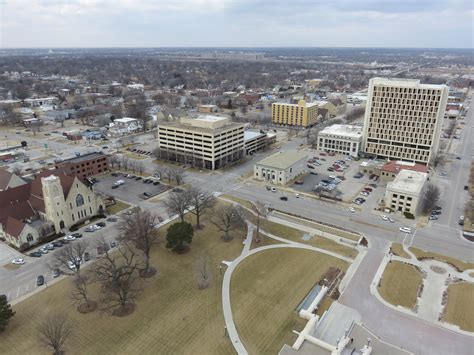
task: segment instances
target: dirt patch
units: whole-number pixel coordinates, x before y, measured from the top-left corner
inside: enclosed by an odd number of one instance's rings
[[[19,266],[21,265],[10,264],[6,264],[2,266],[4,267],[4,268],[8,270],[15,270],[21,267]]]
[[[134,312],[135,306],[134,304],[129,303],[113,311],[112,314],[117,317],[124,317]]]
[[[78,312],[82,314],[86,314],[92,312],[97,309],[98,305],[97,302],[93,301],[88,301],[87,303],[83,303],[78,306],[77,308]]]
[[[443,268],[438,266],[432,266],[434,265],[430,266],[430,270],[431,270],[436,273],[439,274],[444,274],[446,273],[446,269]]]

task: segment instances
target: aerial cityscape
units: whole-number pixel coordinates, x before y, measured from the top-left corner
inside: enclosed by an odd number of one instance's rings
[[[344,1],[166,1],[6,0],[0,4],[0,354],[160,354],[401,355],[410,354],[471,355],[474,348],[474,118],[472,103],[474,80],[473,4],[466,1]]]

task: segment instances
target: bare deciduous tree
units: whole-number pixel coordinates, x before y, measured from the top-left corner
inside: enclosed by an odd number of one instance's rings
[[[61,313],[50,313],[45,316],[40,323],[37,330],[38,334],[38,339],[40,342],[53,349],[53,355],[59,355],[64,353],[63,348],[65,343],[70,336],[73,332],[73,327],[70,321],[66,318],[65,314]]]
[[[22,171],[21,166],[19,164],[15,164],[12,168],[12,173],[16,175],[20,176],[20,175]]]
[[[435,169],[439,167],[443,167],[444,166],[446,162],[446,158],[444,154],[438,153],[434,159],[433,162],[433,166]]]
[[[178,185],[182,184],[185,176],[185,171],[183,168],[177,167],[173,167],[169,169],[169,173],[171,177],[171,178],[175,180],[177,185]]]
[[[129,243],[143,254],[144,267],[140,271],[140,277],[150,277],[156,274],[156,269],[150,266],[150,253],[152,246],[158,244],[158,233],[155,227],[158,223],[157,216],[151,213],[150,211],[137,208],[129,215],[124,215],[122,220],[120,223],[120,227],[121,233],[120,240]]]
[[[208,209],[212,208],[215,202],[214,196],[210,193],[204,191],[197,187],[193,187],[185,191],[188,196],[189,201],[191,207],[190,212],[196,216],[196,228],[201,229],[200,218]]]
[[[109,249],[104,240],[100,241],[106,254],[96,263],[94,273],[96,280],[101,283],[102,301],[105,305],[105,309],[111,311],[114,316],[124,316],[133,312],[134,308],[134,303],[141,289],[137,286],[138,280],[138,263],[135,259],[135,254],[132,249],[127,246],[120,246],[117,250],[112,253]]]
[[[218,209],[211,219],[211,221],[219,230],[224,232],[223,241],[230,241],[233,239],[229,232],[236,229],[244,227],[244,221],[240,209],[232,205],[227,205]]]
[[[141,161],[137,161],[136,164],[136,168],[139,174],[143,174],[145,170],[145,166],[143,162]]]
[[[54,252],[53,259],[49,265],[51,269],[59,269],[65,274],[71,275],[80,274],[81,264],[83,256],[88,246],[88,243],[84,241],[80,241],[69,244]]]
[[[209,287],[212,279],[212,273],[211,264],[208,256],[202,255],[196,260],[195,267],[195,273],[196,277],[197,285],[199,289],[205,289]]]
[[[423,195],[421,203],[421,209],[422,213],[426,214],[430,212],[431,212],[435,205],[439,202],[440,194],[440,190],[438,186],[431,183],[426,187],[426,189]]]
[[[91,276],[83,273],[82,274],[78,274],[74,277],[73,282],[74,289],[71,296],[75,301],[79,303],[78,308],[79,313],[88,313],[94,311],[97,307],[97,302],[96,302],[89,298],[89,291],[88,287],[92,281]]]
[[[164,205],[165,205],[170,215],[178,214],[182,222],[184,222],[184,217],[186,210],[188,210],[191,202],[188,194],[184,192],[177,192],[173,191],[169,193],[168,198],[164,201]]]

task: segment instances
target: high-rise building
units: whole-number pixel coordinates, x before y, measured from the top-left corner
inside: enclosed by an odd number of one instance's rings
[[[439,141],[449,89],[446,85],[436,85],[420,84],[420,80],[408,79],[398,79],[372,78],[369,82],[368,96],[365,115],[363,141],[363,149],[366,154],[382,158],[410,161],[423,164],[429,164],[435,157],[438,149]]]
[[[303,128],[309,127],[315,124],[317,120],[319,107],[317,103],[308,103],[304,100],[299,100],[298,104],[282,103],[272,103],[272,122],[275,124],[305,127]]]

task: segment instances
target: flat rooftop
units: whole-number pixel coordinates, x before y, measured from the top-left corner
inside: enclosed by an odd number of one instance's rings
[[[284,170],[290,167],[302,159],[307,159],[308,153],[304,151],[288,150],[290,151],[280,151],[272,155],[261,160],[256,163],[258,165],[262,165],[273,168]]]
[[[439,90],[440,89],[447,88],[447,85],[423,84],[420,83],[420,79],[390,78],[375,77],[369,80],[375,85],[381,85],[397,87],[417,88],[428,89],[435,89]]]
[[[93,153],[89,153],[81,155],[77,157],[73,157],[68,159],[63,160],[57,164],[65,163],[66,162],[71,163],[75,163],[92,160],[94,159],[101,158],[106,156],[104,153],[100,152],[91,152]]]
[[[260,136],[264,136],[267,134],[258,132],[252,131],[247,130],[245,131],[244,132],[244,141],[247,141],[255,138]]]
[[[328,127],[327,127],[320,132],[320,134],[334,135],[341,136],[351,138],[361,138],[362,136],[362,127],[358,126],[350,125],[342,125],[336,124]]]
[[[273,103],[277,105],[282,105],[298,107],[312,107],[319,106],[319,104],[318,102],[314,102],[310,103],[306,102],[305,103],[301,105],[299,103],[293,104],[295,103],[277,102]],[[302,99],[301,101],[303,101]]]
[[[393,182],[388,183],[387,187],[391,190],[395,190],[407,193],[416,194],[420,193],[428,177],[427,173],[420,172],[407,170],[401,170],[395,178]]]

